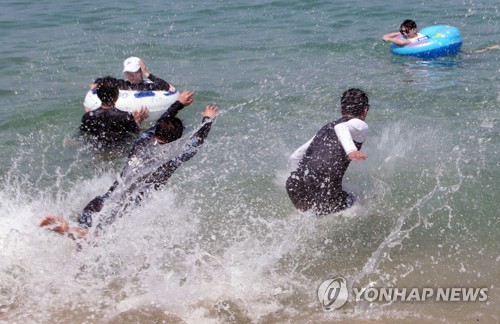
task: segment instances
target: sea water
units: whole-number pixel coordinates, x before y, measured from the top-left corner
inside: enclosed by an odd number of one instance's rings
[[[499,43],[499,3],[492,0],[398,2],[374,0],[350,1],[126,1],[91,2],[46,0],[42,1],[4,1],[0,13],[0,102],[3,110],[0,119],[0,322],[10,323],[158,323],[387,322],[498,322],[499,248],[499,50],[477,51]],[[122,77],[122,61],[129,56],[141,56],[152,73],[172,83],[179,90],[193,90],[196,101],[180,113],[188,134],[198,126],[204,105],[217,104],[222,111],[197,155],[179,168],[163,190],[154,193],[139,206],[129,207],[106,231],[77,245],[69,239],[38,227],[38,221],[46,214],[63,215],[75,224],[76,217],[88,201],[107,190],[126,162],[127,149],[104,153],[91,150],[75,136],[84,111],[81,103],[90,83],[99,76]],[[321,219],[294,209],[286,194],[285,183],[291,169],[288,156],[327,123],[339,117],[339,100],[343,90],[357,86],[368,93],[371,106],[367,119],[371,131],[363,147],[369,159],[351,163],[343,184],[360,198],[353,208]],[[351,295],[343,307],[326,313],[318,300],[317,290],[323,281],[343,276],[351,287],[447,288],[452,287],[488,288],[487,302],[411,302],[357,301]],[[420,28],[435,24],[449,24],[460,28],[464,42],[461,54],[430,60],[395,57],[381,40],[382,34],[396,30],[404,19],[414,19]]]

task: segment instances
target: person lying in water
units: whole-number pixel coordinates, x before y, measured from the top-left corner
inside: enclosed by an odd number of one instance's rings
[[[218,113],[218,108],[213,105],[207,105],[202,115],[202,125],[190,138],[178,155],[164,162],[158,167],[154,166],[151,170],[147,169],[152,165],[149,161],[154,160],[154,156],[147,156],[152,152],[161,152],[157,149],[162,145],[173,144],[182,136],[183,128],[182,122],[177,118],[167,114],[161,117],[154,126],[137,139],[132,149],[127,163],[120,178],[128,180],[121,182],[117,180],[105,195],[94,198],[84,209],[78,220],[80,226],[70,226],[67,220],[59,216],[47,215],[38,223],[42,227],[47,226],[53,231],[67,236],[73,239],[79,239],[85,237],[94,225],[95,215],[102,210],[106,202],[117,192],[117,188],[125,184],[126,188],[122,188],[120,199],[125,199],[125,207],[131,203],[140,203],[149,189],[158,190],[163,188],[176,169],[193,157],[208,135],[213,121]],[[118,213],[111,213],[109,217],[103,219],[94,227],[102,229],[103,225],[110,225],[116,218]],[[143,169],[147,170],[141,173]]]

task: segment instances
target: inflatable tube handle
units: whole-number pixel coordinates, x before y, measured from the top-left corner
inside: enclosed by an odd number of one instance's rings
[[[173,90],[175,91],[169,91],[166,93],[164,93],[165,96],[169,96],[173,95],[177,93],[177,90]]]
[[[141,91],[133,95],[137,98],[151,97],[155,96],[155,93],[152,91]]]

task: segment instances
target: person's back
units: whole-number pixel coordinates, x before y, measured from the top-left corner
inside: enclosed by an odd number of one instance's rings
[[[100,108],[92,111],[87,111],[82,118],[80,128],[81,133],[97,148],[107,148],[125,144],[131,137],[131,136],[140,132],[140,128],[139,123],[147,117],[148,112],[147,108],[143,108],[133,114],[118,110],[115,105],[119,95],[119,91],[116,78],[106,77],[97,80],[95,89],[98,96],[102,103]]]
[[[334,128],[337,124],[349,121],[347,117],[343,117],[326,125],[318,132],[309,146],[303,158],[299,163],[299,170],[304,173],[308,172],[307,178],[319,178],[332,179],[327,183],[320,183],[319,185],[333,186],[341,188],[341,179],[348,167],[350,162],[335,132]],[[361,149],[361,143],[356,143],[357,148]]]
[[[84,114],[80,127],[80,131],[88,135],[91,142],[95,142],[95,146],[104,147],[112,147],[123,143],[130,139],[133,135],[138,133],[140,129],[134,120],[133,116],[129,113],[117,109],[113,107],[108,109],[99,108],[93,111],[88,112]]]

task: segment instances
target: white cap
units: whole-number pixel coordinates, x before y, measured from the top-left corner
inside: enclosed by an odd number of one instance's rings
[[[139,71],[140,67],[140,58],[136,57],[128,57],[124,62],[124,68],[123,72],[135,72]]]

